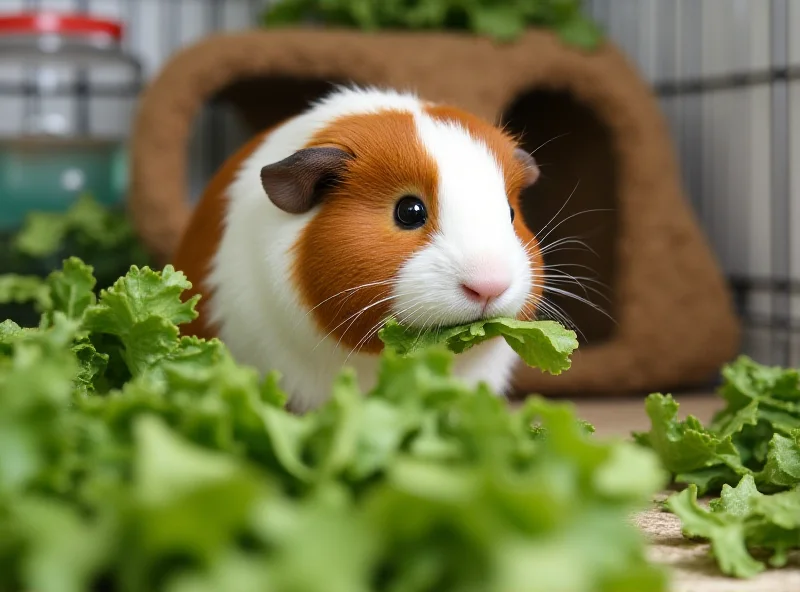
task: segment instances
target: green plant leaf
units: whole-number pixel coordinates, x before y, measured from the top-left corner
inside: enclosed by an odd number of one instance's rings
[[[601,41],[602,37],[601,31],[594,22],[581,15],[576,16],[560,24],[556,27],[556,31],[560,39],[565,43],[584,50],[595,50]]]
[[[107,560],[114,532],[109,524],[88,521],[74,508],[62,502],[42,497],[31,496],[20,500],[14,504],[10,520],[13,529],[18,532],[28,551],[24,561],[20,566],[21,578],[32,589],[59,592],[81,592],[90,588],[96,572]]]
[[[776,566],[784,565],[789,549],[800,547],[800,489],[767,495],[760,492],[752,475],[746,475],[734,489],[727,484],[723,486],[720,498],[710,501],[710,511],[699,508],[694,486],[668,499],[667,506],[680,517],[686,534],[710,540],[713,554],[723,573],[741,578],[749,578],[763,571],[766,566],[750,554],[750,549],[771,550],[770,564]]]
[[[15,237],[14,246],[17,251],[26,255],[37,258],[51,255],[56,253],[68,231],[68,220],[61,215],[50,213],[34,213],[28,217],[22,229]]]
[[[267,9],[263,13],[262,20],[265,26],[270,27],[286,26],[294,24],[303,23],[311,14],[312,8],[314,4],[314,0],[280,0],[269,4]]]
[[[800,485],[800,428],[792,432],[792,437],[786,437],[776,433],[769,443],[769,450],[763,470],[755,476],[757,482],[769,488],[790,488]]]
[[[800,376],[796,370],[763,366],[744,356],[722,368],[723,382],[718,392],[725,404],[714,416],[709,426],[704,428],[696,418],[689,417],[683,423],[676,419],[678,405],[671,397],[654,394],[647,398],[646,409],[651,421],[650,432],[633,435],[639,443],[652,448],[659,454],[666,468],[672,472],[676,481],[697,484],[701,493],[718,489],[724,484],[734,485],[746,474],[754,474],[757,482],[764,491],[775,491],[800,485],[800,472],[796,455],[796,434],[800,432]]]
[[[134,267],[92,302],[92,272],[78,260],[69,260],[47,280],[53,305],[36,328],[24,329],[10,322],[0,324],[0,589],[68,592],[102,585],[112,589],[168,591],[280,589],[313,592],[368,592],[372,590],[449,589],[605,590],[667,590],[664,570],[647,562],[644,541],[629,522],[630,513],[646,504],[665,479],[653,453],[629,443],[598,439],[569,405],[533,398],[515,410],[483,384],[472,389],[452,373],[454,354],[436,344],[401,355],[389,347],[380,356],[377,382],[363,393],[353,369],[342,368],[326,404],[301,416],[288,411],[279,373],[263,375],[235,360],[222,341],[179,336],[178,325],[195,317],[194,300],[185,300],[186,278],[168,267],[160,272]],[[520,330],[545,335],[545,353],[567,337],[552,326],[499,321],[494,328],[477,327],[453,334],[452,346],[462,351],[493,333],[505,337]],[[771,509],[776,524],[786,525],[793,506],[788,502]],[[772,561],[781,560],[778,543]],[[519,343],[538,342],[524,335]]]
[[[24,334],[24,330],[14,322],[10,320],[4,320],[0,325],[0,344],[7,347],[11,345],[16,338],[20,337]],[[11,351],[9,347],[3,353],[7,353]]]
[[[499,318],[474,322],[466,325],[421,333],[416,329],[402,326],[391,318],[378,334],[386,346],[404,355],[442,344],[455,353],[461,353],[487,340],[502,337],[527,364],[553,374],[559,374],[569,368],[571,364],[569,356],[578,346],[575,333],[552,321],[523,321],[505,318]]]
[[[515,39],[524,31],[526,24],[523,15],[514,6],[476,6],[470,13],[473,31],[481,35],[485,35],[500,41],[511,41]]]
[[[137,323],[142,322],[151,317],[159,317],[174,325],[190,322],[198,316],[193,307],[199,298],[195,297],[185,303],[181,299],[181,293],[192,287],[183,273],[175,271],[172,266],[166,266],[161,273],[145,268],[141,269],[133,266],[128,274],[116,282],[112,287],[102,292],[98,305],[87,311],[86,325],[89,330],[120,335]]]
[[[143,552],[149,555],[171,551],[178,551],[205,558],[213,557],[226,546],[247,521],[250,510],[261,492],[255,476],[233,458],[197,448],[171,432],[162,421],[154,417],[141,416],[135,424],[135,445],[134,472],[131,492],[135,509],[133,516],[135,530],[140,538]],[[203,521],[196,520],[200,516],[206,516]]]
[[[34,276],[24,276],[16,274],[5,274],[0,277],[0,304],[33,302],[39,310],[47,310],[53,305],[50,296],[50,291],[45,281],[38,277]]]
[[[265,26],[301,25],[311,23],[326,26],[343,26],[369,31],[380,29],[389,30],[440,30],[469,32],[503,42],[515,41],[528,27],[541,27],[556,30],[564,41],[587,50],[597,46],[601,32],[584,14],[581,0],[314,0],[281,0],[270,3],[263,13],[262,20]]]
[[[765,569],[765,565],[751,556],[748,549],[771,550],[770,565],[779,567],[787,561],[789,551],[800,547],[800,407],[800,374],[794,369],[765,366],[743,356],[722,369],[723,382],[718,392],[725,405],[715,414],[708,428],[691,416],[683,422],[677,420],[677,403],[670,397],[654,394],[647,398],[646,408],[651,421],[651,431],[634,435],[637,442],[655,451],[676,482],[691,483],[690,488],[671,498],[668,507],[681,518],[686,534],[708,538],[712,544],[712,553],[724,573],[740,577],[750,577]],[[696,493],[716,491],[721,489],[720,497],[709,502],[710,513],[696,505]]]
[[[691,415],[684,421],[677,420],[678,403],[669,395],[655,393],[646,397],[645,408],[651,422],[650,432],[633,434],[638,443],[654,448],[667,470],[680,477],[681,481],[704,487],[714,482],[716,476],[732,474],[740,476],[750,471],[741,463],[738,452],[730,437],[721,437],[704,428],[698,420]]]
[[[745,541],[746,534],[744,522],[740,516],[723,513],[713,513],[700,507],[697,503],[697,488],[691,484],[686,490],[669,498],[666,503],[667,507],[681,519],[684,533],[693,537],[703,537],[710,541],[714,555],[722,571],[726,574],[742,578],[752,577],[764,570],[764,565],[752,557],[747,551]],[[744,479],[752,479],[748,476]]]
[[[93,269],[75,257],[65,260],[62,270],[53,271],[47,279],[47,285],[50,290],[50,295],[52,302],[52,310],[63,312],[69,319],[81,319],[86,309],[96,301],[95,295],[93,291],[96,281],[93,275]]]
[[[86,310],[83,322],[85,329],[91,332],[114,336],[122,343],[121,356],[131,374],[135,376],[139,375],[159,361],[164,359],[177,348],[179,331],[177,325],[192,320],[198,315],[194,308],[199,297],[194,297],[185,302],[181,300],[182,291],[192,287],[183,274],[168,266],[160,273],[145,268],[140,269],[133,265],[130,272],[108,289],[101,292],[99,302]]]

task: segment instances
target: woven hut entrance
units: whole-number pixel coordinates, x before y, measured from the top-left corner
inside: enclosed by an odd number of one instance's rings
[[[586,297],[590,304],[550,292],[550,302],[564,312],[582,334],[583,344],[569,372],[553,377],[534,368],[521,367],[515,382],[518,393],[577,394],[641,393],[704,384],[738,349],[739,327],[724,278],[684,196],[668,129],[651,90],[616,46],[607,43],[590,56],[565,45],[550,32],[530,30],[514,44],[499,45],[471,37],[437,32],[365,34],[353,31],[299,29],[245,32],[207,39],[173,57],[142,96],[132,143],[130,210],[137,230],[151,252],[167,263],[192,214],[187,183],[191,137],[195,121],[210,103],[234,112],[246,137],[298,112],[340,80],[415,90],[430,100],[454,103],[484,118],[502,120],[511,130],[523,133],[524,143],[542,165],[542,177],[526,197],[523,216],[548,249],[545,261],[555,273],[549,285]],[[596,278],[597,284],[585,281],[587,293],[556,272]],[[221,160],[242,143],[211,143]],[[563,242],[571,237],[584,242],[588,248]],[[593,308],[592,304],[608,313],[614,322]]]
[[[609,338],[614,327],[615,310],[613,288],[615,284],[617,221],[617,165],[610,131],[593,110],[577,100],[568,92],[531,90],[518,96],[503,113],[502,121],[512,133],[521,134],[524,147],[534,155],[541,169],[540,180],[524,194],[524,217],[530,229],[535,232],[546,252],[544,258],[548,271],[546,299],[542,313],[563,322],[569,319],[579,331],[579,339],[586,345],[597,345]]]
[[[314,78],[279,76],[264,76],[238,79],[222,89],[212,98],[212,103],[232,109],[246,127],[250,135],[258,133],[306,109],[310,102],[317,100],[330,91],[338,82]]]

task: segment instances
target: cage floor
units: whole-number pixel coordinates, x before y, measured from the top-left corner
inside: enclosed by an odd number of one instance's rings
[[[769,570],[750,580],[742,581],[722,576],[708,553],[708,545],[691,541],[681,536],[680,521],[672,514],[654,508],[636,516],[634,520],[651,541],[650,556],[652,560],[668,566],[672,570],[673,582],[672,592],[798,592],[800,588],[800,553],[795,553],[786,568],[778,570]],[[631,431],[648,429],[649,421],[645,414],[642,399],[637,397],[622,399],[575,401],[579,416],[595,425],[598,435],[626,437]],[[715,395],[695,394],[676,395],[676,399],[680,404],[680,417],[691,414],[706,423],[720,406],[720,401]],[[659,496],[659,502],[667,497],[666,493]]]

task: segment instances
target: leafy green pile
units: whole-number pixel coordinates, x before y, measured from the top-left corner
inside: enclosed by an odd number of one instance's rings
[[[331,401],[317,411],[298,417],[286,411],[277,373],[260,380],[254,370],[236,364],[222,343],[179,336],[179,325],[195,317],[195,300],[180,301],[188,281],[169,266],[160,273],[135,267],[96,299],[91,268],[72,258],[45,280],[41,324],[25,330],[7,321],[0,325],[0,590],[51,592],[109,590],[354,592],[363,591],[664,591],[664,573],[645,561],[641,536],[627,520],[631,512],[645,504],[666,479],[652,453],[630,443],[599,441],[577,421],[570,407],[533,398],[515,412],[485,387],[470,389],[451,375],[452,353],[433,347],[403,357],[387,348],[376,387],[364,397],[351,371],[344,370],[333,385]]]
[[[752,577],[765,569],[765,564],[751,555],[749,549],[768,553],[770,566],[779,567],[786,565],[789,550],[800,548],[800,488],[769,495],[759,492],[752,475],[746,475],[735,488],[727,484],[723,486],[721,496],[710,501],[710,510],[703,509],[697,502],[697,487],[692,485],[667,500],[667,508],[680,517],[685,535],[710,539],[712,553],[724,574],[743,578]]]
[[[264,14],[264,23],[269,26],[294,25],[307,22],[358,28],[370,31],[381,29],[399,29],[422,30],[435,29],[469,31],[501,41],[511,41],[519,37],[528,26],[537,26],[553,29],[565,43],[587,49],[594,49],[601,40],[600,29],[584,14],[582,0],[279,0],[268,7]]]
[[[646,400],[646,410],[651,422],[650,432],[633,434],[639,443],[654,449],[677,482],[695,484],[700,494],[718,490],[723,484],[736,485],[744,475],[752,475],[762,491],[770,493],[800,485],[800,373],[796,370],[761,365],[743,355],[733,363],[725,366],[722,372],[723,382],[718,392],[727,405],[714,416],[708,428],[691,415],[684,422],[677,419],[678,405],[670,395],[652,394]]]
[[[32,212],[27,218],[22,228],[13,238],[12,247],[19,255],[42,261],[51,269],[58,266],[65,253],[91,263],[97,276],[108,277],[108,285],[126,272],[130,265],[145,265],[148,261],[148,257],[124,211],[102,205],[89,194],[80,196],[65,212]]]
[[[104,206],[88,194],[81,195],[65,212],[33,212],[28,216],[22,229],[15,238],[14,245],[19,252],[32,257],[46,257],[57,255],[68,243],[71,248],[80,250],[88,248],[108,250],[124,246],[130,249],[133,254],[140,255],[140,247],[135,239],[134,231],[125,215],[115,209]]]
[[[66,256],[75,256],[92,265],[100,288],[107,287],[127,271],[131,265],[148,265],[150,260],[124,211],[101,204],[87,194],[80,197],[65,212],[31,212],[20,229],[0,237],[0,269],[6,275],[0,276],[0,306],[0,318],[12,318],[23,325],[35,324],[38,318],[38,311],[25,302],[39,303],[40,299],[35,293],[41,285],[41,279],[58,267]]]
[[[498,318],[489,320],[482,320],[459,326],[421,332],[416,329],[402,326],[395,319],[390,319],[378,334],[383,342],[401,355],[423,350],[440,344],[456,354],[461,353],[486,340],[501,336],[528,365],[556,375],[570,368],[571,362],[569,357],[579,345],[575,332],[567,329],[553,321],[524,321],[508,318]]]
[[[724,573],[740,577],[749,577],[764,569],[764,564],[751,556],[747,550],[759,550],[771,554],[770,563],[776,567],[785,563],[787,550],[800,547],[800,374],[798,370],[760,365],[745,355],[723,368],[723,383],[718,391],[726,404],[705,428],[696,417],[689,416],[683,421],[677,419],[678,404],[669,396],[654,393],[646,399],[646,409],[651,421],[650,432],[633,434],[639,443],[654,450],[676,482],[689,484],[688,488],[667,500],[667,507],[681,518],[686,535],[709,538],[716,559]],[[720,491],[721,497],[712,501],[708,512],[697,505],[697,495]]]

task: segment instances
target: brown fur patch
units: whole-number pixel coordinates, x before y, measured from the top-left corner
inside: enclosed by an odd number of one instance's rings
[[[520,161],[514,157],[514,151],[518,146],[517,139],[496,126],[470,113],[451,106],[441,105],[427,105],[424,110],[435,119],[459,124],[475,138],[482,140],[494,155],[504,174],[507,195],[510,204],[516,212],[514,227],[518,236],[528,250],[530,266],[534,276],[534,283],[539,284],[533,286],[528,299],[530,304],[522,316],[526,318],[534,318],[536,311],[536,306],[542,297],[543,290],[541,286],[542,278],[541,274],[544,264],[538,242],[533,233],[523,220],[521,202],[521,193],[525,185],[526,173]]]
[[[202,295],[197,307],[200,316],[192,322],[181,326],[181,334],[192,335],[203,338],[215,337],[217,329],[208,321],[208,299],[210,292],[205,282],[210,269],[211,262],[219,247],[223,230],[223,222],[227,208],[226,193],[244,161],[263,143],[266,137],[272,130],[258,134],[227,160],[214,176],[206,188],[194,210],[189,224],[186,229],[172,258],[173,267],[184,273],[192,284],[192,288],[184,293],[184,300],[198,294]]]
[[[376,330],[391,308],[390,296],[392,288],[388,283],[411,254],[425,245],[437,227],[437,195],[438,173],[435,162],[425,151],[417,134],[412,114],[399,111],[383,111],[379,114],[363,114],[340,117],[316,134],[308,146],[334,146],[351,152],[354,156],[341,180],[329,193],[295,245],[296,259],[294,278],[305,304],[310,308],[321,330],[349,348],[374,353],[383,346],[376,335],[365,337]],[[401,230],[393,222],[396,200],[406,194],[415,194],[427,205],[428,221],[421,229]],[[353,288],[377,282],[383,283],[358,289]]]

